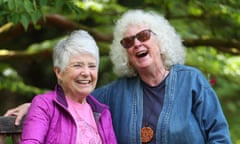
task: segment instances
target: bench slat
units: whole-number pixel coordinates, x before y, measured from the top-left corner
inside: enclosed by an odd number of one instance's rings
[[[9,117],[0,116],[0,134],[6,134],[17,133],[21,133],[22,127],[22,125],[18,126],[15,126],[15,123],[14,125],[16,117],[14,116],[7,116]]]

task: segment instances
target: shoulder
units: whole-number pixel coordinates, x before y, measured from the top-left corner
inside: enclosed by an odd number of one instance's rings
[[[198,84],[205,87],[210,87],[210,85],[206,76],[206,75],[197,68],[190,66],[183,65],[179,64],[172,66],[171,69],[170,75],[180,81],[181,81],[181,84],[183,81],[187,81],[189,85],[190,82],[195,85]]]
[[[33,99],[32,102],[31,106],[32,105],[39,105],[41,106],[43,104],[48,104],[52,103],[52,101],[56,98],[56,94],[55,91],[48,91],[48,92],[41,94],[36,95]]]
[[[173,65],[171,68],[172,71],[179,72],[183,71],[197,73],[201,73],[200,70],[195,67],[191,66],[184,65],[180,64],[175,64],[177,65]]]
[[[190,66],[179,64],[175,65],[174,64],[171,68],[170,72],[175,75],[176,74],[178,76],[184,77],[189,76],[193,78],[194,77],[202,79],[206,77],[205,76],[198,68],[191,66]]]
[[[88,95],[87,97],[87,101],[90,105],[92,108],[103,109],[108,109],[108,106],[104,104],[99,101],[92,95]]]
[[[55,97],[54,91],[50,91],[45,93],[37,95],[33,98],[33,99],[29,109],[28,116],[28,117],[32,117],[33,119],[33,117],[38,119],[39,115],[41,117],[47,116],[46,115],[50,117],[50,115],[54,109],[54,103],[53,105],[54,95]],[[29,120],[32,118],[28,119]]]
[[[121,89],[130,88],[135,85],[133,84],[139,81],[139,77],[120,77],[122,78],[118,78],[118,79],[111,82],[110,83],[100,87],[95,90],[94,90],[93,94],[94,96],[100,92],[100,93],[110,91],[114,92],[115,91],[119,91]]]
[[[116,80],[110,83],[99,88],[98,88],[92,92],[92,94],[95,98],[101,102],[106,104],[108,105],[113,101],[118,98],[118,99],[122,97],[119,95],[123,95],[123,94],[131,91],[136,87],[136,83],[139,82],[139,78],[138,77],[134,77],[130,78],[125,77],[123,78],[119,78]]]
[[[115,80],[112,82],[100,88],[103,88],[112,87],[110,88],[115,87],[120,85],[124,85],[134,83],[139,80],[139,77],[120,77],[122,78],[117,78],[119,79]]]

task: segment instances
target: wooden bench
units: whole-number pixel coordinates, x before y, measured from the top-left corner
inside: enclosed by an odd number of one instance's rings
[[[9,136],[12,142],[12,144],[18,144],[20,140],[22,128],[22,125],[18,126],[15,126],[14,122],[15,122],[16,117],[12,116],[7,117],[1,116],[0,117],[0,144],[6,144],[7,142],[7,138],[8,140]]]

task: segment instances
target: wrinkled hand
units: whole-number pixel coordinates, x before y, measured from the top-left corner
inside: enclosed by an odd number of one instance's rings
[[[16,116],[15,124],[16,126],[20,125],[21,121],[23,118],[27,113],[30,106],[30,103],[26,103],[22,104],[18,106],[15,108],[14,108],[7,110],[7,112],[3,115],[6,116]]]

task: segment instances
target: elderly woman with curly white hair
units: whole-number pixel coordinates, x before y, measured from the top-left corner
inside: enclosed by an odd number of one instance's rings
[[[181,39],[173,28],[164,17],[153,12],[146,12],[139,10],[130,10],[123,15],[117,22],[114,31],[114,39],[111,48],[110,56],[114,65],[114,71],[120,78],[108,85],[96,90],[93,94],[101,101],[109,105],[111,110],[115,132],[119,143],[130,143],[134,144],[141,143],[164,144],[189,144],[222,143],[226,144],[231,143],[229,134],[228,125],[216,94],[202,73],[195,68],[183,65],[185,58],[185,50]]]
[[[206,144],[221,143],[227,144],[231,143],[227,122],[216,94],[207,80],[201,72],[195,68],[184,65],[185,57],[185,49],[179,36],[174,29],[164,17],[154,12],[145,12],[141,10],[128,10],[117,22],[114,31],[114,39],[111,48],[110,56],[114,66],[114,71],[120,77],[116,81],[95,90],[93,94],[97,99],[106,104],[109,105],[113,121],[113,124],[118,143],[123,144],[138,144],[142,143],[161,144]]]

